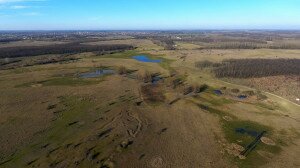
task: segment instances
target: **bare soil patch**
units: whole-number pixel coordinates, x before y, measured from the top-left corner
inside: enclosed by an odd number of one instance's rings
[[[273,140],[267,137],[262,137],[260,140],[265,144],[272,146],[275,146],[276,144]]]

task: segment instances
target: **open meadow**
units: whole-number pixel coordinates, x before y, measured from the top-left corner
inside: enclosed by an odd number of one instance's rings
[[[196,37],[179,33],[165,40],[165,36],[131,34],[115,38],[80,40],[67,39],[63,40],[32,41],[28,44],[23,41],[0,44],[0,168],[29,167],[120,167],[124,168],[143,167],[155,168],[166,167],[270,167],[300,167],[300,70],[298,72],[300,55],[299,35],[282,48],[291,37],[262,40],[264,36],[260,35],[257,41],[246,37],[242,39],[234,37],[229,34],[219,34]],[[267,61],[277,59],[290,60],[287,70],[276,68],[271,72],[258,74],[256,64],[267,66]],[[249,75],[245,77],[246,72],[239,74],[238,65],[245,66]],[[258,62],[241,64],[238,60],[257,59]],[[10,51],[17,46],[21,46],[23,53]],[[242,41],[246,45],[240,46],[234,45]],[[67,49],[58,50],[60,44]]]

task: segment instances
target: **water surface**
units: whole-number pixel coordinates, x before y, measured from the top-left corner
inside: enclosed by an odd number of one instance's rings
[[[156,84],[160,81],[164,79],[158,75],[159,76],[156,76],[152,77],[152,81],[151,82],[152,84]]]
[[[214,90],[214,93],[217,95],[222,95],[223,94],[221,90]]]
[[[106,75],[113,74],[115,73],[115,71],[110,69],[101,69],[99,70],[98,70],[91,72],[80,74],[80,78],[94,78]]]
[[[134,59],[141,62],[158,63],[161,63],[162,61],[163,60],[156,59],[152,59],[145,55],[139,55],[137,56],[133,56],[133,60]]]
[[[258,136],[258,132],[257,131],[244,128],[239,128],[235,129],[236,133],[245,134],[253,137],[257,137]]]
[[[246,99],[248,97],[245,95],[239,95],[238,98],[241,99]]]

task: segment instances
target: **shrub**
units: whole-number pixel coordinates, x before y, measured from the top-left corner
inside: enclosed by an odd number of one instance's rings
[[[193,86],[189,86],[184,89],[184,93],[182,94],[187,95],[193,92],[195,88]]]
[[[205,91],[210,87],[208,85],[204,84],[202,85],[198,86],[200,85],[194,85],[193,88],[194,93],[200,93]]]
[[[123,75],[123,74],[127,74],[128,71],[126,67],[122,66],[121,65],[118,69],[118,74]]]
[[[238,89],[231,89],[231,92],[234,93],[239,93],[241,91]]]
[[[244,91],[243,94],[250,96],[254,96],[255,94],[255,92],[253,91]]]
[[[152,74],[148,71],[141,71],[143,72],[139,72],[138,75],[138,79],[144,81],[142,82],[148,83],[152,81]]]

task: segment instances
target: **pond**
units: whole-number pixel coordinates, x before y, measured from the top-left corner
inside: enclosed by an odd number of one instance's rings
[[[214,93],[217,95],[222,95],[223,94],[221,90],[214,90]]]
[[[245,95],[239,95],[238,98],[241,99],[247,99],[247,96]]]
[[[152,79],[151,83],[153,84],[157,84],[159,81],[163,80],[163,78],[159,76],[156,76],[152,77]]]
[[[161,63],[162,61],[163,60],[156,59],[152,59],[145,55],[140,55],[136,56],[133,56],[132,58],[140,62],[144,62],[155,63]]]
[[[245,134],[253,137],[257,137],[259,133],[257,131],[244,128],[238,128],[234,130],[237,132],[235,133]]]
[[[94,78],[106,75],[113,74],[115,73],[115,71],[110,69],[102,69],[98,70],[91,72],[84,73],[80,74],[80,76],[78,77],[83,78]]]

